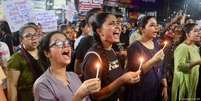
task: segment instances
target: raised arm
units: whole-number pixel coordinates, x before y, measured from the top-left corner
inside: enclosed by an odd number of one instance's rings
[[[130,71],[137,71],[139,68],[140,63],[139,61],[139,57],[143,57],[142,56],[146,58],[146,56],[144,56],[144,52],[141,51],[139,46],[136,42],[136,44],[131,46],[130,48],[129,46],[128,53],[128,60],[127,69]],[[154,66],[154,65],[162,60],[164,56],[164,54],[163,50],[161,50],[156,53],[155,54],[153,57],[147,60],[143,63],[141,68],[144,75],[145,74]]]

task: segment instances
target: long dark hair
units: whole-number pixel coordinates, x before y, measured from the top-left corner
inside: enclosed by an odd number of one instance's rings
[[[93,35],[95,42],[95,44],[91,47],[95,47],[93,48],[97,50],[95,51],[98,51],[101,55],[103,63],[106,63],[103,65],[108,66],[108,64],[109,66],[107,57],[105,51],[105,50],[103,46],[102,42],[100,38],[100,36],[97,31],[97,29],[100,29],[108,17],[109,16],[113,14],[105,13],[99,13],[98,15],[97,13],[96,20],[92,23],[93,33],[95,35]]]
[[[88,24],[90,24],[94,21],[91,22],[89,21],[91,18],[93,16],[97,13],[103,10],[100,8],[94,8],[90,10],[89,10],[86,15],[86,20]]]
[[[0,21],[0,27],[1,31],[2,31],[7,34],[12,34],[8,23],[7,21],[2,21],[4,20]]]
[[[45,52],[47,53],[51,50],[50,49],[49,45],[51,40],[50,40],[53,35],[57,34],[61,34],[65,36],[67,40],[67,36],[63,33],[59,31],[55,31],[53,32],[52,32],[43,37],[41,41],[40,42],[39,46],[38,47],[38,54],[40,63],[44,66],[42,67],[45,67],[46,68],[50,66],[50,62],[48,58],[46,57]]]
[[[87,25],[89,24],[85,21],[87,20],[82,20],[79,25],[79,29],[77,34],[78,34],[79,37],[83,32],[82,33],[82,28],[83,28]]]

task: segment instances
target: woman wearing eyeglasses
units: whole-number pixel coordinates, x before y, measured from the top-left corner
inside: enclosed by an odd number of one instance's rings
[[[21,47],[18,52],[14,53],[10,58],[8,61],[8,66],[7,64],[8,70],[8,76],[7,74],[8,82],[8,97],[9,101],[34,101],[34,98],[32,92],[32,87],[34,83],[35,80],[43,74],[46,69],[42,67],[38,60],[37,49],[37,48],[39,41],[39,36],[37,32],[37,28],[35,26],[29,25],[25,25],[20,29],[20,33],[19,33],[21,41]]]
[[[60,32],[52,32],[43,38],[39,46],[38,51],[39,58],[42,63],[47,67],[49,67],[45,73],[40,77],[38,78],[34,84],[34,95],[35,101],[80,101],[84,99],[85,101],[89,101],[90,99],[86,96],[92,93],[96,92],[100,90],[100,80],[95,78],[85,81],[82,84],[79,78],[75,73],[71,72],[66,72],[66,66],[70,63],[71,59],[71,48],[67,39],[66,35]]]

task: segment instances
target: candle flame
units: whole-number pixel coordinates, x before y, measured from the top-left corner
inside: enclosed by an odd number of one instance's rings
[[[96,63],[96,67],[99,68],[100,68],[100,63]]]
[[[144,59],[145,58],[141,57],[139,59],[140,63],[138,71],[139,70],[143,67],[142,66]]]
[[[168,43],[167,41],[164,41],[164,45],[162,49],[164,50],[166,47]]]
[[[166,41],[164,41],[164,44],[167,45],[169,43]]]
[[[140,57],[139,60],[141,63],[145,60],[144,59],[143,57]]]

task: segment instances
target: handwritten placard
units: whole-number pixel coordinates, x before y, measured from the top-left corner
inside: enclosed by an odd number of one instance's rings
[[[3,7],[4,13],[6,20],[7,20],[12,32],[18,31],[23,25],[29,22],[33,22],[34,20],[33,14],[31,14],[32,12],[32,8],[29,2],[25,1],[7,1],[3,2]]]
[[[68,2],[66,8],[66,13],[67,11],[66,15],[66,19],[71,22],[73,21],[73,17],[74,17],[76,12],[77,12],[75,7],[73,3],[72,2]]]
[[[197,25],[201,27],[201,20],[197,20],[196,23],[199,24]]]
[[[36,23],[40,23],[44,32],[49,32],[58,30],[57,29],[57,19],[55,14],[54,11],[42,11],[38,12],[35,12],[35,15]]]

